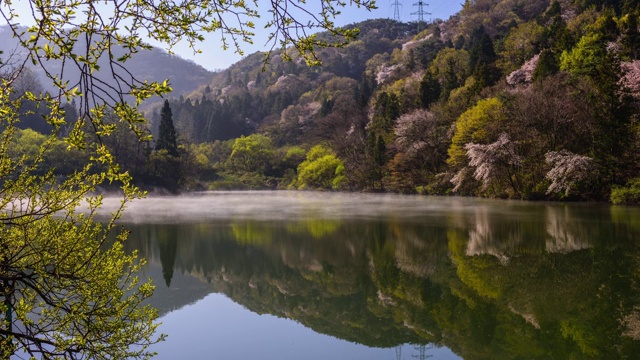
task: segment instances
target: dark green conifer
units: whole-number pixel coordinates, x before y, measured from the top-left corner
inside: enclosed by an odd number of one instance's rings
[[[551,50],[547,49],[542,51],[539,58],[537,66],[532,75],[534,81],[543,79],[549,76],[558,72],[559,70],[558,60],[555,54]]]
[[[374,159],[376,163],[378,166],[382,166],[387,162],[386,149],[386,144],[383,137],[379,135],[378,134],[374,149],[373,156],[374,154]]]
[[[178,156],[177,139],[176,133],[172,118],[172,113],[170,105],[168,100],[165,100],[160,116],[159,134],[158,139],[155,147],[156,151],[164,149],[168,151],[169,155],[176,157]]]
[[[431,71],[427,71],[424,76],[420,84],[419,92],[420,100],[420,104],[422,108],[427,108],[433,103],[437,101],[440,97],[441,90],[441,86],[439,82]]]

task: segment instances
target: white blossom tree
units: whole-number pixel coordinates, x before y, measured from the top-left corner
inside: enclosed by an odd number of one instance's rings
[[[508,182],[512,189],[518,194],[519,188],[516,173],[516,169],[522,162],[522,158],[516,153],[514,144],[506,133],[502,133],[496,142],[488,144],[481,144],[469,143],[465,145],[466,153],[469,159],[469,166],[474,167],[473,177],[483,184],[482,190],[486,190],[491,183],[502,181]]]
[[[564,193],[564,195],[569,195],[572,189],[576,187],[578,183],[592,178],[598,173],[593,159],[589,157],[572,153],[566,150],[552,151],[545,154],[545,161],[553,167],[547,172],[546,177],[551,183],[547,190],[546,194],[557,193]]]
[[[407,158],[417,160],[423,163],[432,173],[438,173],[438,166],[443,164],[442,160],[446,155],[446,149],[449,142],[448,129],[433,113],[424,109],[419,109],[415,111],[401,116],[397,119],[394,129],[396,136],[395,143],[397,150],[406,154]]]

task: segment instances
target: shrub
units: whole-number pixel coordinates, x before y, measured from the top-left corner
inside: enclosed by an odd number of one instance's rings
[[[640,204],[640,177],[630,180],[625,187],[614,186],[611,193],[610,200],[613,204]]]

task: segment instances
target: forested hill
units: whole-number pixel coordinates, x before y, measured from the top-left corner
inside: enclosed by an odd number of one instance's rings
[[[638,32],[639,1],[618,1],[566,0],[558,1],[468,0],[461,11],[450,19],[427,24],[404,24],[389,20],[372,20],[354,25],[362,31],[359,38],[343,48],[318,50],[324,66],[309,68],[294,53],[292,62],[273,57],[268,65],[263,65],[263,54],[254,54],[214,76],[211,82],[188,97],[171,100],[173,119],[181,140],[190,147],[202,161],[213,165],[219,184],[231,187],[268,187],[321,188],[473,195],[531,199],[608,199],[614,190],[614,201],[638,201],[640,161],[638,119],[638,90],[640,43]]]
[[[250,55],[227,69],[215,74],[210,82],[188,96],[170,100],[174,122],[180,133],[190,141],[197,143],[231,139],[256,132],[263,133],[271,126],[270,134],[279,145],[305,142],[298,137],[310,127],[315,127],[316,106],[332,91],[345,92],[350,96],[354,95],[368,67],[376,67],[386,61],[394,50],[399,51],[404,43],[410,41],[420,28],[418,24],[406,24],[386,19],[379,19],[351,25],[360,29],[360,37],[343,48],[324,48],[317,50],[317,55],[322,61],[322,66],[309,68],[301,58],[292,53],[293,61],[287,61],[275,54],[265,64],[265,54],[260,52]],[[310,123],[296,128],[278,125],[283,114],[290,106],[306,108]],[[370,71],[368,81],[373,88],[375,82]],[[371,94],[366,93],[362,95],[363,104]],[[320,34],[320,38],[331,39],[327,34]]]
[[[126,62],[126,69],[142,81],[162,81],[167,79],[172,88],[174,94],[190,93],[198,86],[207,82],[214,73],[193,62],[168,53],[158,48],[153,48],[148,51],[139,51]],[[12,60],[12,53],[20,48],[8,26],[0,26],[0,49],[3,53],[2,60],[10,64]],[[38,81],[45,91],[52,91],[51,81],[40,67],[32,67],[34,78],[27,81]],[[63,74],[63,62],[49,59],[47,63],[49,71],[53,74]],[[65,79],[72,81],[79,77],[79,70],[67,64],[64,68]],[[125,50],[114,45],[114,55],[119,56],[123,54]],[[115,81],[107,76],[100,77],[109,85],[114,85]],[[108,68],[107,59],[103,58],[99,62],[102,68]],[[26,26],[17,30],[26,31]],[[80,42],[77,46],[83,46]],[[157,98],[152,100],[158,101]]]
[[[142,151],[135,142],[116,141],[123,164],[143,183],[178,189],[203,188],[295,188],[466,195],[526,199],[569,199],[640,203],[640,39],[638,25],[640,0],[467,0],[459,13],[447,20],[424,24],[406,24],[384,19],[355,24],[361,35],[345,47],[316,50],[324,65],[310,68],[293,52],[291,62],[274,55],[265,66],[263,53],[252,54],[224,71],[215,74],[210,82],[188,96],[172,98],[162,115],[159,107],[145,111],[161,144],[171,143],[172,133],[158,131],[161,117],[176,127],[179,154],[169,155],[162,146]]]

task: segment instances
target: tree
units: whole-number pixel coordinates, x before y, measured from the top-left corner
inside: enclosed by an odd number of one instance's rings
[[[503,73],[507,74],[519,68],[523,63],[531,58],[539,51],[539,47],[544,35],[545,29],[534,21],[526,23],[522,23],[516,28],[511,30],[509,34],[505,40],[503,45],[504,49],[500,54],[501,58],[499,65]]]
[[[449,157],[447,161],[448,164],[455,167],[467,164],[467,156],[463,146],[469,143],[485,143],[490,141],[491,131],[488,131],[490,126],[499,126],[501,122],[505,119],[504,111],[504,107],[501,101],[496,98],[489,98],[478,102],[475,106],[464,112],[456,121],[456,127],[451,144],[448,150]]]
[[[444,122],[431,112],[421,109],[415,111],[401,116],[398,120],[394,130],[396,135],[395,142],[395,146],[398,151],[406,154],[407,158],[412,160],[412,170],[424,169],[433,174],[439,173],[445,163],[447,147],[450,139],[448,135],[449,129],[449,125]]]
[[[620,27],[622,28],[621,45],[622,51],[624,56],[632,60],[640,58],[640,33],[638,30],[638,20],[636,14],[632,13],[628,13],[620,19]]]
[[[176,137],[176,133],[172,118],[172,112],[168,100],[165,100],[164,104],[161,110],[158,141],[156,141],[155,150],[167,150],[168,154],[175,157],[179,157]]]
[[[126,231],[114,239],[109,235],[126,202],[142,194],[132,185],[129,174],[120,170],[112,154],[103,142],[117,127],[103,119],[110,112],[142,139],[147,139],[145,120],[136,107],[151,96],[166,94],[171,90],[168,83],[143,81],[127,70],[126,62],[138,52],[151,49],[144,37],[170,48],[184,40],[196,50],[205,32],[220,32],[226,49],[230,44],[241,53],[240,44],[252,39],[253,19],[259,16],[256,2],[232,2],[195,0],[154,2],[126,0],[117,2],[29,0],[30,12],[19,17],[11,2],[0,2],[0,15],[19,44],[19,48],[0,63],[0,252],[0,358],[8,358],[15,354],[35,358],[85,358],[108,359],[149,358],[148,346],[163,338],[155,335],[157,312],[142,303],[153,291],[151,283],[139,283],[136,272],[144,262],[123,250]],[[270,22],[272,51],[278,46],[292,46],[308,64],[318,64],[315,46],[340,45],[357,34],[357,29],[335,28],[334,19],[343,4],[322,0],[319,13],[310,12],[297,0],[284,0],[269,3]],[[36,102],[46,111],[41,114],[47,124],[46,138],[35,154],[12,157],[9,151],[20,115],[18,109],[29,102]],[[71,174],[57,175],[54,169],[42,174],[38,173],[66,124],[62,104],[76,100],[79,117],[64,139],[66,148],[86,152],[86,164]],[[39,67],[50,81],[51,93],[26,92],[16,95],[17,78],[28,71],[25,63]],[[89,195],[102,185],[120,187],[123,201],[110,220],[103,224],[96,219],[103,197]],[[333,32],[333,41],[324,41],[307,31],[319,27]],[[375,5],[369,0],[356,0],[352,3],[370,9]],[[24,31],[20,23],[34,24]],[[71,68],[79,74],[70,78]]]
[[[544,49],[540,54],[537,66],[532,75],[532,79],[536,81],[543,79],[558,72],[559,68],[557,59],[554,53],[548,49]]]
[[[394,93],[380,92],[376,99],[373,118],[371,122],[371,129],[376,132],[387,133],[392,130],[394,122],[400,114],[400,105],[398,97]]]
[[[122,206],[110,221],[104,224],[94,220],[102,200],[100,196],[91,197],[87,194],[106,182],[120,182],[125,202],[139,195],[130,184],[130,176],[120,173],[105,145],[97,145],[90,160],[71,174],[57,174],[52,170],[42,173],[42,166],[59,141],[55,131],[48,135],[40,135],[37,141],[40,145],[17,154],[12,150],[21,99],[9,100],[10,80],[5,79],[0,94],[0,110],[3,114],[0,136],[0,177],[2,184],[0,223],[0,357],[8,358],[15,353],[41,358],[92,358],[101,359],[146,358],[150,356],[146,349],[148,345],[160,339],[154,335],[157,312],[141,303],[151,295],[153,288],[149,283],[140,284],[135,274],[143,263],[135,254],[126,254],[122,246],[127,233],[120,234],[115,241],[108,236],[121,212]],[[50,112],[46,117],[46,122],[60,130],[65,115],[56,101],[42,96],[38,100],[47,102]],[[72,132],[83,131],[77,123]],[[129,348],[133,344],[140,344],[138,348]]]
[[[516,154],[515,146],[506,133],[502,133],[496,142],[489,144],[481,144],[469,143],[465,145],[469,159],[469,165],[476,168],[473,175],[476,180],[481,181],[483,185],[482,190],[486,190],[493,182],[505,181],[509,184],[517,196],[519,192],[518,180],[516,174],[516,168],[521,164],[522,160],[520,156]]]
[[[435,77],[433,73],[429,69],[424,75],[420,83],[419,94],[420,104],[422,108],[428,108],[431,104],[435,102],[440,98],[441,88],[439,81]]]
[[[389,169],[391,186],[396,190],[407,192],[415,191],[416,186],[427,184],[444,168],[447,148],[450,140],[449,131],[450,125],[445,122],[433,113],[421,108],[410,113],[402,115],[397,121],[394,130],[396,136],[394,144],[397,152],[388,165]]]
[[[579,75],[595,75],[603,65],[603,62],[611,61],[611,57],[607,55],[606,44],[604,40],[600,34],[595,33],[586,35],[581,38],[576,46],[570,51],[563,52],[560,58],[561,62],[560,66],[562,70]]]
[[[494,48],[493,41],[482,25],[472,33],[469,48],[469,52],[470,56],[469,60],[471,69],[475,69],[478,65],[483,65],[487,66],[495,61],[496,55]]]
[[[546,176],[551,182],[546,194],[555,193],[560,193],[566,196],[570,194],[571,190],[588,180],[594,178],[597,173],[593,159],[586,156],[575,154],[565,150],[548,152],[545,156],[546,162],[552,166]]]
[[[331,150],[322,145],[318,145],[309,150],[306,160],[298,166],[298,177],[297,184],[299,189],[339,189],[345,186],[346,178],[344,173],[345,169],[343,163]]]
[[[273,143],[269,137],[259,134],[253,134],[248,136],[242,136],[234,141],[231,154],[227,161],[227,166],[231,169],[237,172],[254,172],[263,174],[271,167],[272,159],[274,155]]]

